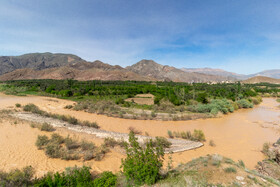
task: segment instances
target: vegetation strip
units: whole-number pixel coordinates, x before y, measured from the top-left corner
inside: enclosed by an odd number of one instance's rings
[[[261,97],[266,97],[270,96],[277,97],[280,92],[279,85],[266,83],[250,84],[233,83],[223,84],[215,84],[197,83],[159,82],[131,81],[100,81],[96,80],[92,81],[60,80],[19,80],[15,81],[8,81],[0,85],[0,90],[8,94],[22,95],[31,94],[42,95],[72,100],[77,102],[75,106],[69,105],[65,106],[67,109],[84,110],[92,113],[103,114],[110,116],[132,119],[140,119],[145,120],[149,119],[162,120],[188,120],[192,119],[214,117],[220,113],[225,114],[233,112],[241,108],[251,108],[262,101]],[[153,96],[145,99],[154,99],[151,105],[135,103],[133,99],[142,94],[148,94]]]
[[[71,116],[62,115],[49,113],[39,109],[36,105],[32,104],[28,104],[23,107],[23,109],[24,111],[29,112],[43,116],[61,120],[69,123],[73,125],[88,126],[88,127],[99,128],[99,127],[96,122],[83,121],[79,121],[79,120]]]

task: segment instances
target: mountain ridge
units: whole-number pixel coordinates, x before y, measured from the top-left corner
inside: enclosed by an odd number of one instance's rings
[[[46,78],[63,79],[71,78],[79,80],[91,80],[95,79],[106,80],[112,79],[113,80],[134,80],[159,81],[190,82],[222,82],[242,80],[255,76],[265,76],[273,78],[280,78],[280,69],[267,70],[254,74],[248,75],[244,75],[226,71],[221,69],[205,68],[181,68],[181,69],[171,66],[159,64],[152,60],[144,59],[130,66],[125,67],[125,68],[118,65],[111,65],[98,60],[91,62],[85,60],[73,54],[55,53],[45,52],[47,53],[30,53],[17,56],[0,56],[0,80],[29,79],[33,78],[38,79]]]

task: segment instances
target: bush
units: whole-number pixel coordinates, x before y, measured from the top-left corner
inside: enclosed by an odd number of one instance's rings
[[[21,104],[17,103],[14,105],[18,108],[22,107],[21,106]]]
[[[205,136],[202,130],[196,130],[195,128],[193,135],[192,134],[192,139],[196,141],[206,141]]]
[[[228,167],[223,170],[227,173],[236,173],[238,171],[233,167]]]
[[[76,149],[80,147],[80,145],[77,140],[74,140],[68,136],[69,137],[65,138],[64,142],[66,146],[66,147],[68,150],[72,149]]]
[[[96,147],[94,143],[83,140],[80,145],[82,150],[84,151],[88,150],[92,150],[96,148]]]
[[[115,175],[111,172],[104,172],[99,176],[101,177],[96,178],[93,183],[94,185],[92,186],[97,187],[111,187],[116,185],[117,180],[117,176]]]
[[[152,140],[152,144],[154,147],[161,146],[164,148],[171,148],[169,147],[173,144],[166,139],[167,138],[161,137],[156,137],[155,140]]]
[[[64,143],[64,138],[60,135],[56,133],[53,133],[51,137],[51,141],[56,143],[60,144]]]
[[[263,154],[265,154],[267,157],[269,155],[269,151],[270,145],[269,143],[264,143],[263,146],[262,150]]]
[[[238,100],[237,103],[240,109],[241,108],[253,108],[253,104],[251,103],[246,99],[240,99],[242,100]]]
[[[39,148],[37,149],[41,149],[49,143],[49,140],[47,136],[45,135],[42,136],[38,135],[35,145]]]
[[[84,155],[83,157],[84,161],[92,160],[94,158],[93,151],[87,151]]]
[[[143,149],[142,147],[141,147],[137,140],[134,133],[130,131],[129,138],[129,144],[130,145],[126,146],[126,150],[127,158],[124,160],[122,160],[122,164],[123,172],[128,181],[134,182],[137,185],[148,184],[150,185],[155,183],[156,181],[160,179],[160,169],[162,168],[163,164],[163,158],[164,154],[163,147],[161,146],[157,147],[153,147],[152,145],[152,141],[148,142]]]
[[[51,158],[60,158],[62,154],[61,153],[61,147],[58,143],[54,142],[50,142],[46,145],[45,150],[46,155],[50,157]]]
[[[26,166],[28,167],[24,167],[22,170],[16,169],[11,171],[7,173],[0,171],[0,185],[4,187],[5,186],[31,186],[32,184],[32,179],[35,173],[35,169],[30,166]]]
[[[96,123],[98,122],[94,122],[84,121],[80,123],[82,124],[80,125],[85,126],[92,127],[98,129],[101,127]]]
[[[172,131],[168,130],[168,133],[167,131],[169,138],[174,138]]]
[[[32,104],[28,104],[24,106],[23,109],[24,111],[29,112],[35,113],[37,114],[41,114],[44,112],[40,110],[36,105]]]
[[[206,141],[205,136],[202,130],[194,130],[193,135],[190,131],[182,132],[175,132],[175,130],[172,134],[171,130],[170,132],[172,135],[173,137],[173,135],[177,138],[188,139],[188,140],[197,141]]]
[[[51,125],[47,123],[43,123],[40,129],[42,131],[47,131],[48,132],[55,131],[55,128]]]
[[[68,109],[72,109],[73,107],[73,105],[67,105],[63,108]]]
[[[118,141],[117,142],[114,138],[108,137],[110,138],[105,138],[104,141],[104,145],[107,147],[112,147],[112,148],[118,145],[119,144]]]
[[[41,179],[37,182],[36,186],[54,186],[52,187],[59,186],[93,186],[92,178],[89,167],[84,166],[81,168],[76,167],[70,168],[66,168],[66,170],[62,173],[49,174]]]

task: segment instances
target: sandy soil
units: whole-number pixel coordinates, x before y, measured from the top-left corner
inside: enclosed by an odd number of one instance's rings
[[[264,142],[275,142],[279,137],[279,129],[271,128],[263,128],[262,124],[275,124],[279,125],[279,120],[280,110],[276,107],[280,104],[271,98],[264,98],[263,103],[253,109],[240,110],[232,114],[226,115],[220,118],[185,121],[151,121],[119,119],[95,114],[91,114],[81,111],[76,111],[64,109],[66,105],[74,103],[70,101],[44,97],[30,96],[26,97],[8,96],[0,94],[0,109],[13,108],[16,103],[24,104],[33,103],[40,107],[43,110],[55,113],[72,115],[81,120],[96,121],[103,130],[118,132],[127,133],[130,126],[143,132],[147,132],[152,136],[163,136],[167,137],[167,130],[178,131],[183,131],[196,129],[200,129],[204,131],[207,140],[206,145],[198,149],[173,154],[173,160],[175,166],[180,163],[184,163],[200,156],[217,153],[231,158],[236,161],[243,160],[248,168],[253,169],[257,162],[265,158],[260,151]],[[48,159],[43,152],[37,150],[34,144],[37,134],[42,132],[31,130],[29,126],[19,125],[15,127],[9,123],[4,123],[0,121],[0,158],[0,169],[6,169],[16,167],[20,168],[29,165],[33,165],[43,171],[50,170],[62,170],[64,167],[74,165],[81,165],[81,162],[72,162],[53,159]],[[90,165],[98,171],[110,170],[114,171],[118,171],[123,155],[117,152],[113,152],[102,161]],[[212,147],[208,145],[209,140],[213,140],[216,146]],[[16,137],[14,141],[10,141],[11,137]],[[23,137],[17,135],[21,133]]]

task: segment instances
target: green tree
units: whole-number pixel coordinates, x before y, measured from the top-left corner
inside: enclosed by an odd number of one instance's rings
[[[151,139],[146,143],[144,147],[142,147],[137,140],[134,133],[130,131],[129,138],[129,144],[125,146],[127,157],[125,160],[122,160],[122,164],[123,172],[126,177],[128,181],[132,182],[137,185],[148,184],[150,185],[155,183],[160,177],[160,169],[162,168],[163,164],[164,150],[162,145],[158,145],[154,147]]]

